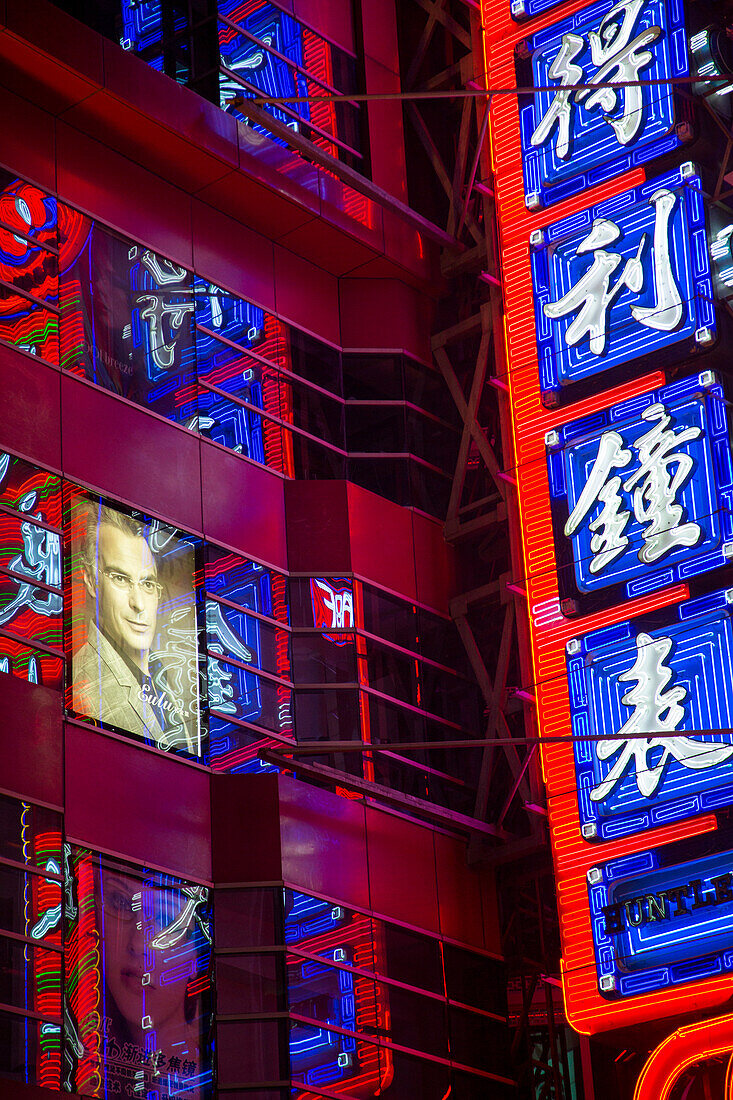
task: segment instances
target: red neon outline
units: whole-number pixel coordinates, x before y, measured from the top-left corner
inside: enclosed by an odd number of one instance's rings
[[[684,1071],[699,1062],[725,1054],[733,1049],[733,1014],[690,1025],[679,1029],[663,1040],[650,1055],[638,1079],[633,1100],[668,1100],[674,1086]],[[728,1066],[724,1096],[728,1100],[733,1096],[733,1060]]]
[[[491,102],[490,137],[501,251],[505,315],[504,328],[514,445],[514,468],[521,527],[524,534],[523,558],[539,728],[542,736],[567,738],[568,742],[542,745],[542,766],[549,797],[549,816],[563,945],[563,982],[567,1019],[578,1032],[591,1034],[688,1010],[699,1011],[724,1002],[733,992],[733,974],[617,1001],[606,999],[599,993],[591,932],[586,873],[590,866],[634,850],[643,850],[715,829],[714,815],[646,832],[633,838],[593,845],[580,836],[577,797],[566,793],[575,788],[564,646],[569,637],[688,598],[684,584],[570,623],[560,615],[544,443],[545,433],[563,423],[664,384],[663,372],[652,373],[562,410],[547,410],[541,405],[529,253],[529,233],[645,181],[644,170],[635,170],[547,209],[530,213],[525,207],[517,97],[497,94]],[[514,47],[528,32],[509,15],[509,0],[482,0],[487,88],[516,88]],[[583,8],[589,0],[574,0],[530,21],[533,33]]]

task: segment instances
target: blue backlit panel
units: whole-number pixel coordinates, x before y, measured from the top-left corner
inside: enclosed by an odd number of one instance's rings
[[[733,547],[733,468],[731,461],[728,417],[723,391],[712,372],[705,372],[620,403],[586,418],[569,423],[547,436],[549,481],[563,612],[570,614],[634,597],[673,583],[679,583],[724,565]]]
[[[665,364],[711,346],[716,338],[716,321],[701,182],[690,163],[680,168],[552,225],[542,235],[541,245],[532,252],[531,261],[541,389],[547,395],[593,379],[596,389],[609,383],[605,373],[614,370],[613,381],[619,381],[618,368],[625,367],[639,375],[641,358],[665,350]]]
[[[681,863],[665,865],[664,849],[632,855],[592,869],[588,875],[592,927],[600,991],[611,997],[644,994],[733,971],[733,851],[722,852]]]
[[[510,8],[512,17],[518,21],[534,16],[558,6],[563,0],[511,0]]]
[[[529,208],[551,204],[678,148],[681,143],[676,127],[677,117],[672,85],[664,82],[689,73],[683,10],[681,0],[603,0],[529,37],[526,52],[531,61],[532,100],[519,111],[526,198]],[[629,85],[618,89],[593,86],[616,82]]]
[[[567,665],[581,828],[586,839],[612,839],[733,804],[733,647],[732,590],[728,589],[589,634],[569,642]]]

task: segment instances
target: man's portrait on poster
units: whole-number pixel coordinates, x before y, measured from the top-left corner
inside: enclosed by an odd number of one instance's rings
[[[160,525],[156,528],[107,505],[90,506],[83,524],[83,543],[79,549],[85,601],[86,639],[74,653],[72,697],[75,711],[144,738],[164,749],[183,747],[198,756],[198,713],[193,581],[193,549]],[[162,562],[157,543],[165,544],[167,567]]]

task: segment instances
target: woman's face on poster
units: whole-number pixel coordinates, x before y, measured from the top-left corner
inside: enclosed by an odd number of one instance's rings
[[[166,1026],[185,1026],[184,1006],[187,976],[170,981],[171,964],[165,965],[166,948],[154,946],[154,941],[181,915],[187,901],[179,889],[145,886],[136,878],[116,873],[104,873],[100,886],[99,915],[102,922],[103,972],[106,986],[120,1014],[134,1032],[151,1029],[159,1031]],[[195,948],[191,940],[192,925],[175,944],[175,971],[181,976],[187,960],[195,961]]]

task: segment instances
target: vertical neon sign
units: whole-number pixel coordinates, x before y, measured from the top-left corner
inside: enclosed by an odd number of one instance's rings
[[[656,986],[630,958],[645,935],[613,924],[613,906],[629,906],[634,919],[657,934],[674,927],[676,910],[664,891],[696,890],[698,862],[675,865],[670,846],[715,831],[714,796],[697,793],[694,805],[680,793],[705,776],[702,788],[725,790],[729,739],[711,736],[711,769],[688,766],[700,743],[683,732],[719,728],[720,717],[680,716],[692,695],[675,677],[703,646],[686,611],[697,607],[697,626],[727,615],[724,593],[717,608],[691,602],[690,595],[731,583],[714,572],[727,563],[722,535],[709,579],[692,565],[701,532],[692,530],[678,571],[670,563],[671,546],[663,547],[657,564],[648,545],[650,510],[659,521],[659,490],[674,510],[656,532],[680,531],[698,507],[679,500],[688,462],[673,438],[681,427],[656,420],[664,435],[642,441],[650,422],[626,439],[611,410],[618,407],[656,417],[655,396],[670,397],[669,352],[659,353],[687,325],[677,376],[696,393],[705,391],[700,355],[715,339],[694,314],[694,293],[674,293],[684,261],[671,224],[688,202],[697,209],[700,194],[679,143],[685,135],[668,85],[653,83],[688,71],[681,8],[649,1],[595,5],[483,1],[487,87],[506,90],[534,82],[535,95],[495,94],[491,101],[490,138],[502,259],[506,366],[514,445],[513,467],[524,570],[535,695],[542,753],[563,943],[563,976],[567,1018],[580,1032],[592,1033],[721,1003],[733,993],[733,978],[720,967],[680,969]],[[617,738],[636,712],[634,692],[651,668],[668,709],[659,708],[651,728],[680,734],[677,756],[668,753],[660,783],[673,813],[656,812],[658,800],[634,807],[633,760],[615,739],[600,762],[570,731],[583,735],[592,717]],[[586,656],[614,643],[614,632],[625,632],[629,659],[603,682],[591,682]],[[707,482],[713,496],[723,489],[731,452],[720,399],[713,402],[724,461]],[[624,988],[621,973],[607,971],[605,958],[625,951],[638,976]],[[665,250],[670,260],[669,295],[643,301],[644,287],[659,289]],[[578,452],[578,496],[567,500],[572,448]],[[654,158],[676,152],[677,177],[664,176]],[[594,90],[593,83],[638,82],[637,88]],[[690,458],[689,481],[701,489],[699,458]],[[649,773],[660,763],[661,747],[648,757]],[[708,880],[702,900],[717,897]],[[641,97],[641,113],[633,112],[633,96]],[[616,765],[626,789],[614,783]],[[514,18],[536,15],[521,27]],[[644,344],[628,351],[641,332]],[[593,946],[600,928],[607,940]],[[601,583],[613,571],[615,586]],[[625,505],[614,489],[630,494]],[[654,898],[635,908],[636,897]]]

